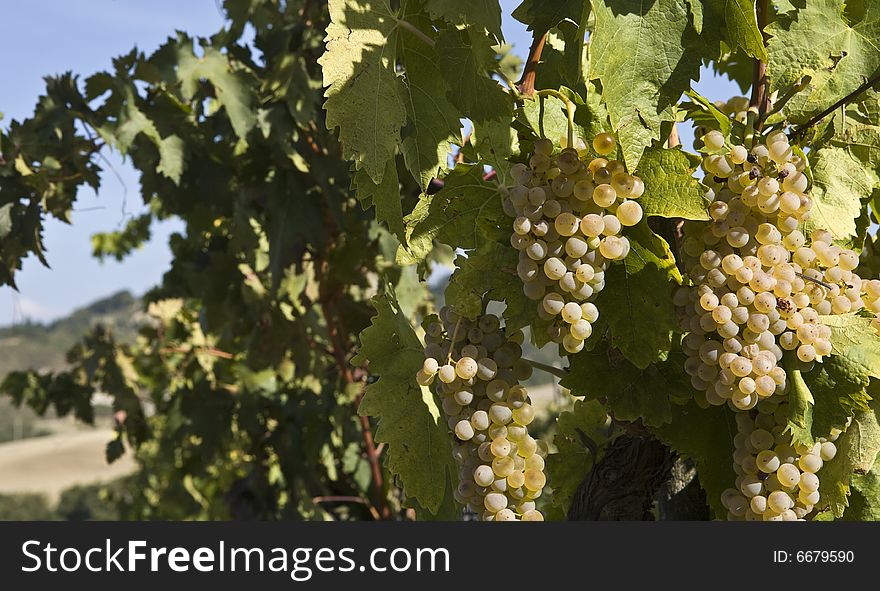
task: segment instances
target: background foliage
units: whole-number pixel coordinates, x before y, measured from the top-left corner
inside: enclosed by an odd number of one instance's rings
[[[435,307],[425,282],[435,262],[448,262],[460,248],[445,300],[463,315],[476,316],[487,300],[502,302],[508,331],[530,326],[535,345],[544,345],[542,323],[521,291],[499,193],[510,185],[509,162],[525,160],[537,138],[565,141],[568,105],[575,105],[574,132],[585,139],[610,129],[619,137],[619,156],[649,187],[641,202],[649,219],[628,232],[633,253],[610,271],[598,305],[603,313],[587,351],[571,357],[563,386],[581,399],[549,429],[558,433],[549,465],[555,517],[561,517],[578,484],[601,457],[603,446],[634,424],[694,463],[711,507],[731,481],[731,412],[696,408],[684,370],[670,294],[682,281],[669,220],[708,220],[703,188],[693,174],[700,161],[669,140],[676,121],[711,127],[739,139],[755,128],[733,120],[690,88],[704,62],[748,88],[756,84],[773,95],[763,123],[789,129],[810,156],[816,226],[828,228],[840,243],[861,248],[877,204],[880,108],[874,86],[880,62],[880,7],[871,2],[706,0],[611,1],[525,0],[514,13],[544,44],[521,73],[503,44],[499,4],[430,0],[287,0],[226,0],[227,26],[209,39],[177,34],[150,56],[136,50],[113,60],[111,69],[83,79],[71,74],[50,78],[32,117],[0,131],[0,283],[12,285],[26,256],[45,262],[41,226],[48,215],[66,221],[80,188],[101,186],[100,149],[106,145],[129,157],[141,174],[141,195],[151,212],[93,240],[95,256],[122,258],[149,237],[151,221],[174,216],[185,222],[185,232],[172,236],[173,263],[161,283],[142,300],[146,319],[135,341],[119,340],[119,331],[100,326],[71,349],[61,372],[12,372],[1,385],[16,403],[92,420],[90,396],[96,388],[114,396],[118,437],[107,445],[108,461],[131,448],[141,466],[129,489],[128,514],[139,519],[359,519],[403,517],[410,506],[420,518],[453,518],[450,441],[435,399],[412,380],[421,358],[419,321]],[[803,376],[792,433],[806,442],[856,416],[828,473],[830,509],[838,517],[869,519],[879,511],[872,464],[879,448],[874,392],[880,366],[878,339],[868,329],[853,342],[836,341],[834,362]],[[586,449],[577,432],[588,433],[598,447]]]

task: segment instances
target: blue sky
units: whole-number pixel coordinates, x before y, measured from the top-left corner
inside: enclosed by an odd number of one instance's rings
[[[110,57],[128,52],[135,45],[149,54],[177,29],[196,35],[210,35],[223,24],[217,0],[93,0],[74,2],[66,0],[0,0],[4,29],[0,41],[0,110],[5,116],[0,125],[28,116],[44,87],[43,76],[71,70],[83,77],[110,67]],[[136,172],[109,151],[106,155],[119,177],[107,169],[99,195],[87,189],[80,194],[71,226],[52,220],[46,224],[45,238],[51,270],[44,267],[32,257],[24,261],[24,269],[17,277],[19,292],[0,287],[0,326],[27,319],[46,321],[65,316],[73,310],[124,288],[138,294],[159,282],[170,261],[167,238],[182,226],[173,220],[154,226],[151,242],[121,263],[91,259],[90,235],[118,228],[127,215],[143,211]],[[525,27],[509,16],[520,0],[502,0],[504,33],[516,53],[526,58],[531,38]],[[705,72],[696,87],[712,100],[739,94],[734,84]],[[682,129],[682,139],[687,147],[693,135]]]
[[[201,35],[211,34],[221,27],[222,18],[214,0],[91,0],[74,2],[67,0],[0,0],[0,11],[4,25],[0,46],[0,110],[5,116],[0,125],[6,126],[11,119],[21,119],[31,114],[37,98],[44,88],[43,76],[71,70],[83,77],[111,67],[110,57],[129,52],[134,45],[147,52],[154,50],[177,28]],[[182,227],[179,223],[169,222],[154,226],[154,237],[148,245],[121,263],[109,262],[101,263],[90,257],[92,233],[117,229],[127,213],[134,214],[143,210],[136,172],[110,151],[105,154],[119,175],[119,180],[106,165],[102,188],[97,197],[91,189],[80,192],[71,226],[52,220],[46,224],[45,239],[51,269],[44,268],[33,256],[24,261],[24,269],[17,277],[18,293],[7,287],[0,288],[0,326],[24,319],[49,320],[67,315],[70,311],[121,289],[141,293],[159,281],[170,260],[167,239],[171,232]]]

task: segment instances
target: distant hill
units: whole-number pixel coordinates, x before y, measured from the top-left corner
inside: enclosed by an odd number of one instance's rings
[[[141,317],[141,301],[127,291],[122,291],[75,311],[68,317],[47,324],[28,322],[12,326],[0,328],[0,381],[11,371],[28,369],[59,370],[64,368],[67,351],[80,340],[89,329],[99,323],[110,328],[117,340],[125,342],[134,340]],[[24,438],[45,434],[51,430],[28,409],[15,410],[7,396],[0,395],[0,443],[15,438]]]
[[[133,340],[136,333],[138,320],[140,316],[140,300],[127,291],[122,291],[75,311],[68,317],[47,324],[28,322],[12,326],[0,328],[0,376],[5,376],[9,371],[32,368],[57,370],[65,367],[65,354],[90,328],[99,323],[111,328],[118,340]]]

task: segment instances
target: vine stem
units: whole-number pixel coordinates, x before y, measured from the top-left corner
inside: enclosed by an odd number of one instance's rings
[[[799,272],[797,272],[794,274],[805,280],[809,281],[826,288],[827,289],[833,289],[833,286],[827,283],[809,276]]]
[[[545,372],[555,376],[561,379],[567,377],[568,373],[564,368],[559,368],[546,364],[537,361],[526,359],[522,359],[527,362],[534,368]]]
[[[321,312],[325,320],[332,353],[338,371],[343,381],[349,386],[360,385],[360,391],[356,398],[354,406],[361,428],[364,450],[371,473],[372,494],[373,498],[370,512],[381,519],[389,520],[393,517],[385,495],[384,480],[379,453],[372,434],[372,427],[368,416],[362,415],[358,412],[364,393],[364,380],[355,377],[346,353],[344,322],[336,307],[336,301],[340,294],[340,289],[330,289],[330,263],[326,258],[321,260],[320,268],[322,280],[319,285],[319,300]],[[329,187],[322,181],[321,186],[323,197],[321,204],[323,212],[325,230],[328,236],[340,236],[340,231],[337,222],[330,213],[327,201],[329,197]]]
[[[535,93],[535,83],[537,70],[548,33],[546,32],[540,35],[534,35],[527,60],[520,80],[517,85],[520,94],[530,97]]]
[[[431,47],[434,47],[436,43],[432,38],[412,24],[403,19],[397,19],[397,24],[402,28],[408,31]]]
[[[880,82],[880,71],[855,90],[836,102],[832,105],[813,117],[795,131],[794,137],[802,136],[809,128],[815,125],[825,117],[832,113],[838,108],[847,104],[864,92],[868,89]]]
[[[391,512],[385,500],[384,481],[379,457],[379,453],[372,435],[372,428],[368,417],[357,413],[361,428],[365,451],[371,471],[373,490],[374,506],[382,519],[391,519]],[[344,382],[350,385],[363,384],[362,380],[356,380],[340,343],[338,325],[330,320],[341,321],[335,313],[335,307],[330,301],[322,302],[322,311],[328,323],[328,331],[333,342],[333,351],[337,367],[341,372]],[[363,395],[363,389],[356,399],[356,408],[360,406]]]
[[[574,118],[576,106],[566,95],[554,89],[545,89],[534,92],[537,97],[552,96],[562,101],[565,105],[567,114],[568,124],[567,135],[568,147],[574,148]]]
[[[681,145],[680,137],[678,132],[677,123],[673,122],[673,126],[668,139],[668,148],[674,148]]]
[[[462,320],[460,316],[456,322],[450,341],[450,345],[448,350],[447,359],[447,364],[452,364],[452,352],[455,343]]]
[[[750,107],[758,109],[754,124],[754,129],[760,132],[769,107],[769,82],[766,74],[767,68],[766,62],[756,58],[753,70],[752,91],[750,102]],[[758,28],[766,46],[767,36],[764,31],[769,19],[769,0],[758,0],[756,4],[756,15]]]

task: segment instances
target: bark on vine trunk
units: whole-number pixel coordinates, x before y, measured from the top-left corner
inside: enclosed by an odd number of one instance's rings
[[[576,490],[567,516],[568,520],[653,520],[652,510],[656,493],[663,483],[667,481],[676,456],[668,447],[658,440],[647,435],[622,434],[610,443],[601,460],[595,464],[588,475]]]
[[[693,462],[678,457],[676,453],[648,433],[621,435],[611,443],[600,461],[596,463],[576,491],[567,515],[569,521],[619,520],[709,520],[710,516],[705,494],[698,481]]]

